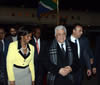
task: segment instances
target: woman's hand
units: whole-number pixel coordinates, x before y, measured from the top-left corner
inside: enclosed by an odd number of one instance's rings
[[[35,85],[35,83],[36,82],[32,81],[32,85]]]
[[[10,85],[15,85],[15,81],[10,81]]]

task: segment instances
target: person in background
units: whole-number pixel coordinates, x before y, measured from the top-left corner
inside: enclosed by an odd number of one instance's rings
[[[46,53],[47,49],[47,45],[46,41],[41,38],[41,30],[40,26],[35,26],[34,29],[32,39],[30,42],[35,48],[35,60],[34,58],[35,66],[35,77],[36,75],[35,79],[36,77],[35,81],[35,85],[45,85],[46,83],[46,81],[45,78],[46,80],[45,76],[47,73],[46,66],[44,66],[48,64],[46,63],[47,61],[47,51]]]
[[[77,49],[76,50],[77,56],[80,62],[81,66],[81,67],[74,76],[75,78],[75,85],[81,85],[82,84],[83,74],[84,71],[83,71],[86,65],[87,71],[87,75],[90,76],[91,76],[91,68],[90,59],[90,55],[88,51],[90,51],[89,48],[86,47],[88,46],[87,43],[86,38],[82,36],[83,32],[83,28],[81,24],[75,24],[72,30],[72,33],[70,37],[69,36],[69,40],[73,43],[76,44]]]
[[[97,76],[98,85],[100,85],[100,36],[99,34],[96,38],[96,46],[95,53],[94,64],[93,73],[98,75]]]
[[[1,53],[0,60],[0,84],[2,85],[7,85],[8,83],[7,73],[6,68],[6,56],[8,51],[8,47],[10,42],[5,38],[6,33],[4,27],[0,27],[0,51],[1,49],[0,55]],[[1,84],[1,83],[2,83],[3,84]]]
[[[33,46],[30,44],[29,43],[30,39],[31,41],[32,34],[30,28],[27,26],[24,26],[20,27],[18,34],[18,40],[14,42],[10,43],[7,55],[7,72],[9,81],[9,85],[34,85],[35,77],[34,61],[34,46]]]
[[[13,41],[17,41],[18,36],[17,35],[17,30],[16,26],[11,26],[13,27],[10,27],[9,35],[7,37],[8,41],[13,42]]]

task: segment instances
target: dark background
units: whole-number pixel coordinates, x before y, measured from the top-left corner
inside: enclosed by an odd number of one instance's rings
[[[59,0],[59,8],[63,10],[63,9],[67,9],[80,10],[86,10],[100,12],[99,0]],[[33,8],[37,8],[38,6],[38,4],[39,0],[0,0],[0,6],[4,6],[15,7],[20,7]]]
[[[100,5],[99,1],[95,0],[59,0],[59,6],[60,10],[66,10],[68,9],[86,11],[85,10],[96,12],[100,12]],[[39,0],[0,0],[0,7],[16,7],[21,8],[19,7],[30,8],[37,8],[38,6]],[[91,45],[94,51],[95,45],[95,40],[97,35],[100,34],[100,26],[91,26],[89,27],[84,27],[85,31],[85,34],[89,39],[91,43]],[[45,39],[50,39],[54,38],[54,27],[56,26],[49,27],[51,26],[46,25],[42,25],[42,37]],[[69,32],[67,33],[69,33],[68,36],[70,33],[71,26],[65,26],[67,27]],[[5,25],[6,29],[9,29],[9,25]]]

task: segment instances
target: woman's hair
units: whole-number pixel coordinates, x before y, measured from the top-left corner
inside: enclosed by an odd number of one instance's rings
[[[32,32],[31,30],[31,26],[29,25],[25,26],[21,26],[18,31],[18,40],[22,39],[21,38],[21,36],[24,36]]]

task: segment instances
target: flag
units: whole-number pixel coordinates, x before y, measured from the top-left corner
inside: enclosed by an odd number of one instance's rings
[[[38,17],[44,14],[49,13],[49,12],[57,9],[57,0],[40,0],[37,12]]]

